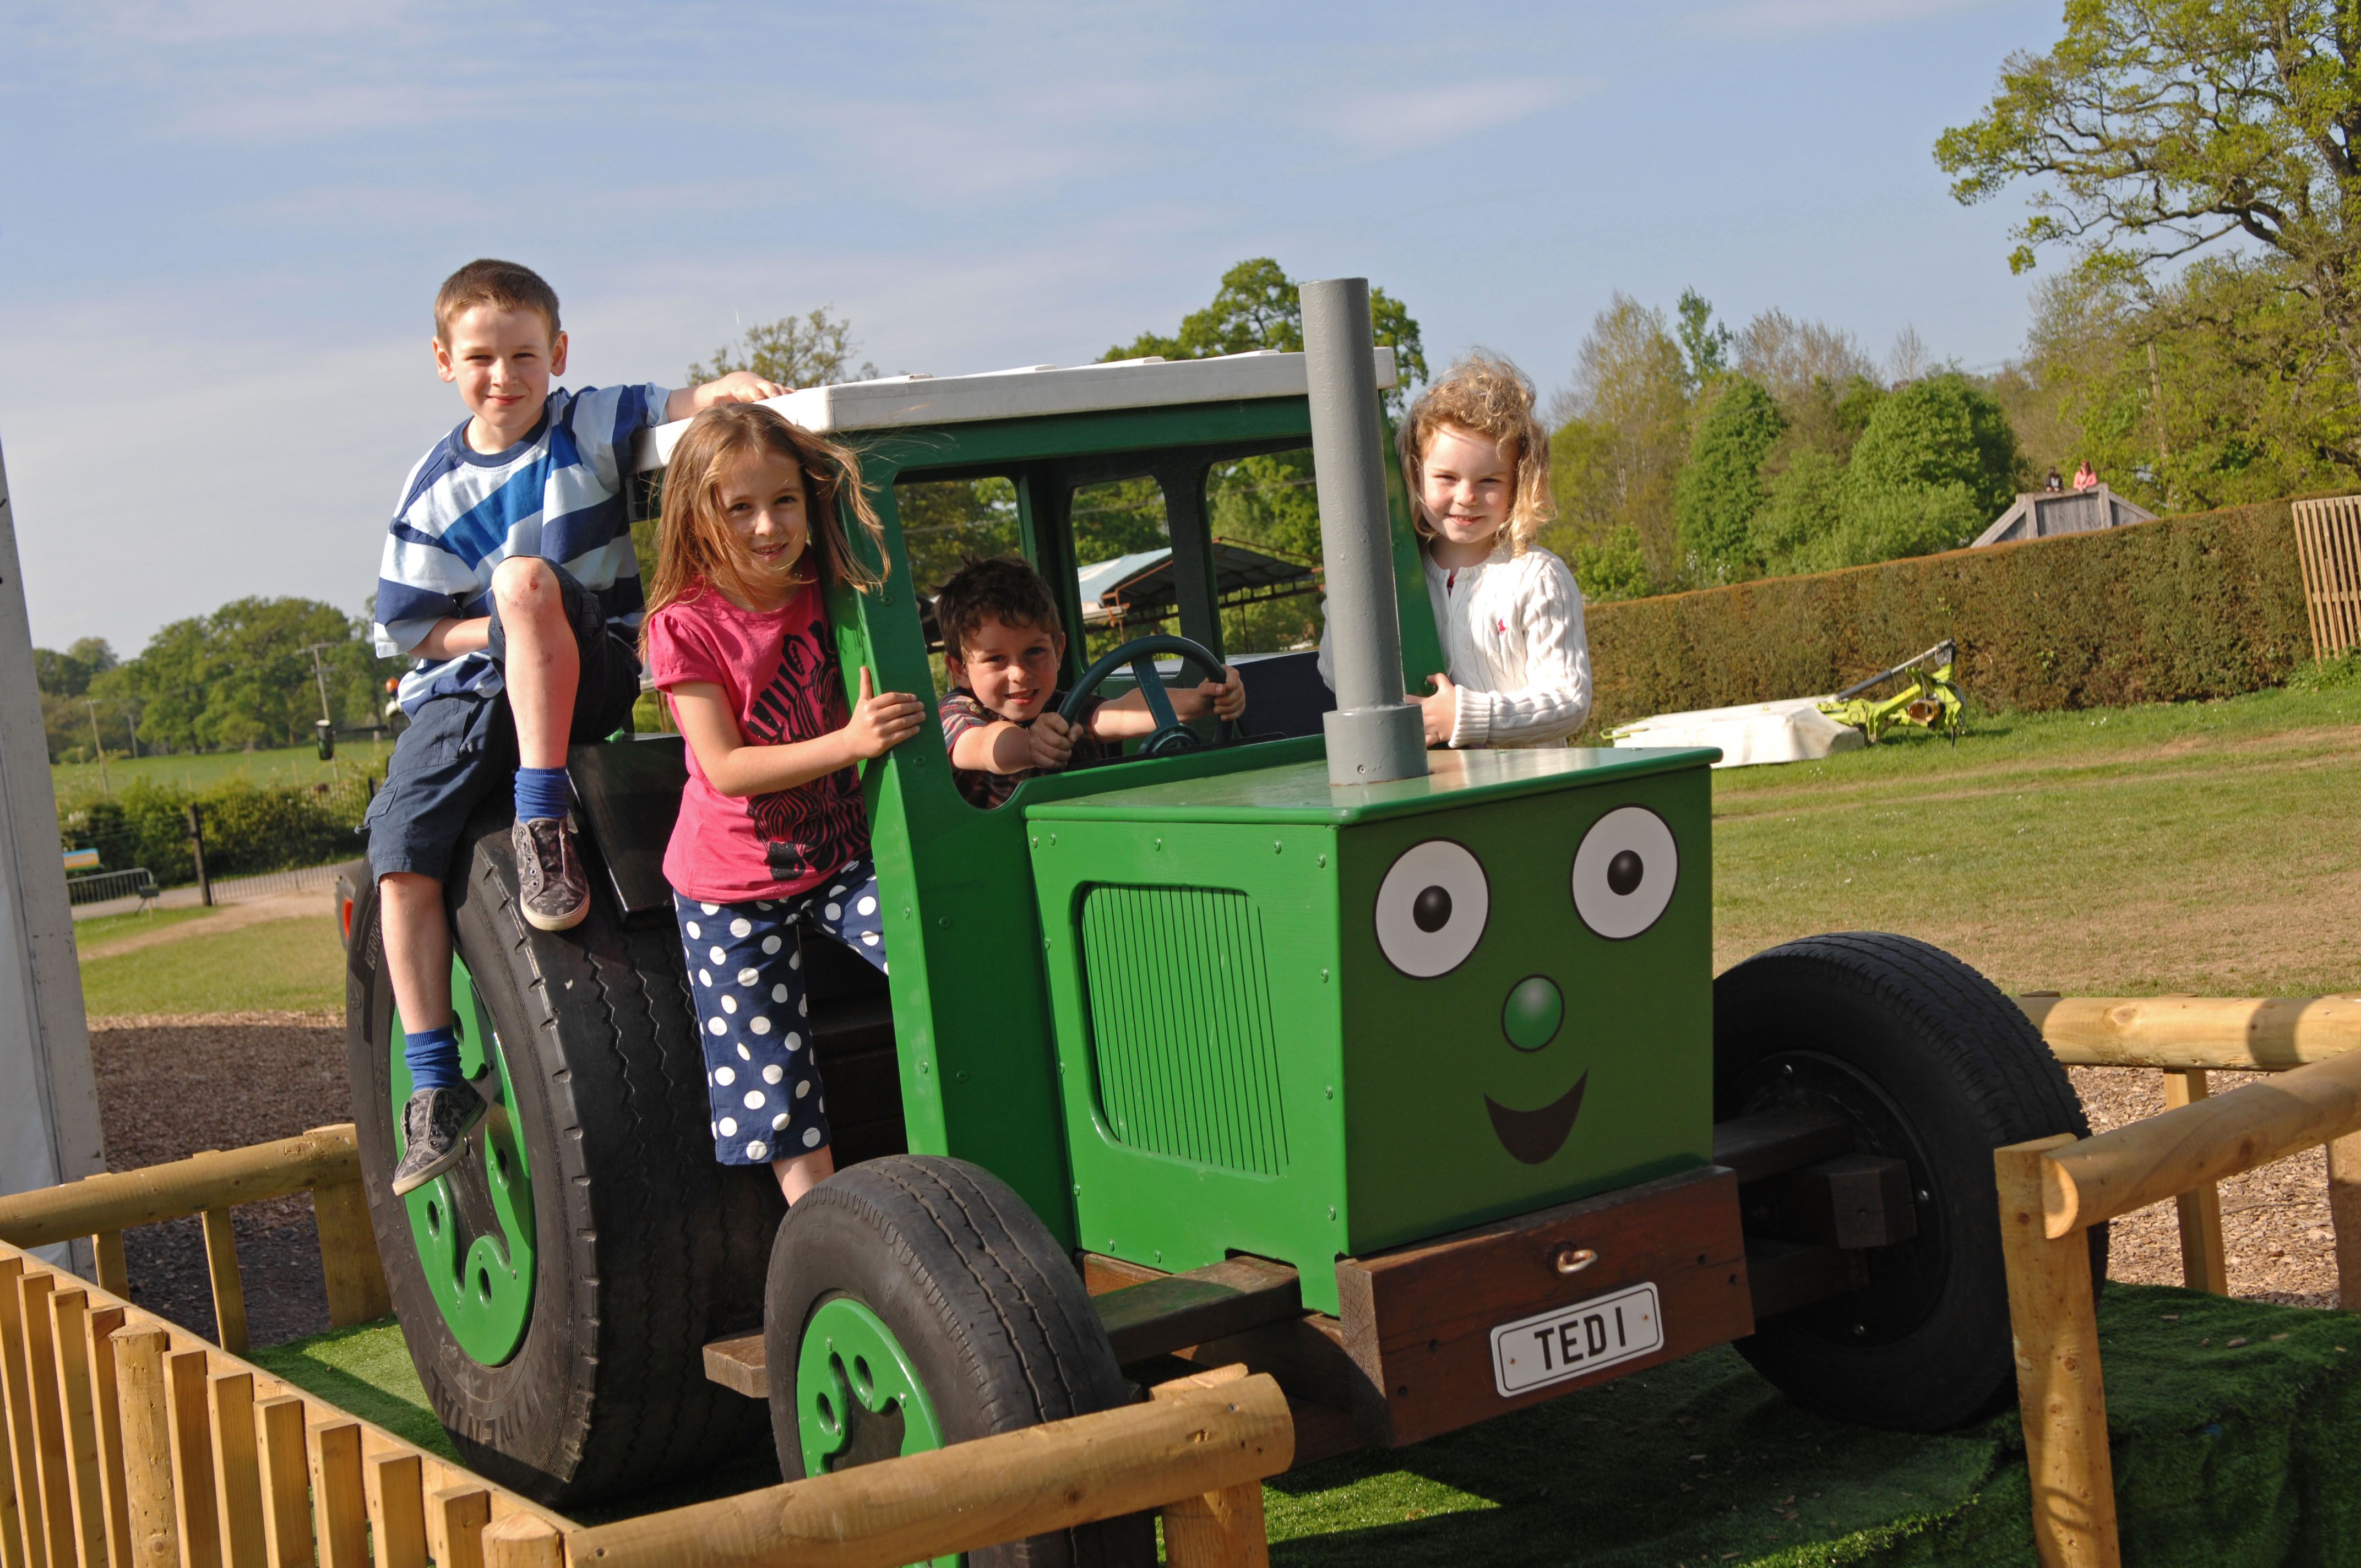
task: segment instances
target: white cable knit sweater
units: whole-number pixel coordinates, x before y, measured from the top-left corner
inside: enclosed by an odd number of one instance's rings
[[[1592,701],[1592,685],[1581,594],[1569,568],[1553,553],[1535,545],[1514,556],[1505,537],[1486,561],[1448,575],[1422,552],[1428,592],[1445,655],[1446,672],[1456,687],[1456,713],[1449,744],[1455,748],[1559,745],[1585,725]],[[1333,689],[1334,676],[1324,630],[1319,661],[1321,674]]]

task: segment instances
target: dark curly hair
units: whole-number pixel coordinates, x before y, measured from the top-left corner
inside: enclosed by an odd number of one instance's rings
[[[939,589],[934,607],[947,657],[964,661],[968,640],[989,619],[1011,627],[1033,627],[1062,637],[1062,623],[1054,596],[1047,582],[1026,562],[1013,556],[967,558],[960,570]]]

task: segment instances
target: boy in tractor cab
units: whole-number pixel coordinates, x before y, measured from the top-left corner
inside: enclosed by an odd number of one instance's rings
[[[1071,725],[1058,710],[1068,695],[1057,685],[1066,646],[1054,596],[1046,582],[1023,560],[1003,557],[970,561],[941,587],[935,605],[952,689],[938,705],[957,788],[973,805],[990,809],[1006,802],[1024,779],[1121,752],[1121,740],[1150,735],[1157,723],[1137,690],[1109,702],[1093,697]],[[1233,721],[1246,709],[1246,693],[1238,672],[1225,668],[1224,680],[1170,691],[1174,713],[1184,721],[1211,713]]]
[[[622,447],[641,429],[719,403],[779,396],[786,389],[743,371],[687,389],[640,385],[572,391],[551,388],[569,352],[555,291],[537,274],[514,263],[482,258],[451,275],[435,299],[433,351],[440,378],[456,386],[469,414],[412,469],[385,543],[375,608],[378,652],[416,661],[398,690],[411,726],[401,733],[365,824],[382,904],[383,945],[414,1091],[403,1112],[404,1151],[390,1185],[399,1197],[454,1166],[486,1102],[462,1075],[451,997],[452,948],[444,889],[456,845],[476,806],[504,784],[515,794],[512,836],[522,917],[540,930],[571,929],[587,913],[589,894],[569,817],[568,744],[600,739],[628,723],[641,674],[633,648],[642,599],[622,492]]]

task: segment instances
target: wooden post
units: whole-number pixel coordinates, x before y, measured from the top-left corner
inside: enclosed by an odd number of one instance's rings
[[[99,1447],[102,1494],[110,1549],[109,1562],[118,1568],[129,1568],[133,1556],[126,1482],[126,1464],[114,1334],[123,1327],[126,1313],[122,1307],[109,1307],[89,1313],[88,1345],[91,1393]]]
[[[533,1515],[516,1512],[489,1526],[482,1537],[487,1568],[565,1568],[566,1552],[563,1539],[555,1528]]]
[[[121,1231],[99,1232],[92,1237],[97,1285],[100,1289],[119,1299],[128,1298],[127,1267]]]
[[[309,1428],[312,1486],[316,1517],[315,1531],[321,1568],[367,1568],[367,1508],[363,1485],[360,1429],[357,1423],[345,1420],[316,1423]]]
[[[26,1568],[26,1550],[15,1480],[13,1429],[8,1420],[5,1380],[0,1378],[0,1450],[6,1451],[0,1453],[0,1568]]]
[[[2361,1134],[2352,1134],[2330,1142],[2327,1146],[2329,1195],[2341,1306],[2344,1310],[2361,1311]]]
[[[214,1466],[209,1382],[209,1358],[203,1349],[168,1353],[163,1359],[170,1420],[170,1440],[183,1568],[223,1568],[216,1485]]]
[[[309,1486],[304,1401],[298,1396],[281,1396],[260,1401],[256,1408],[260,1444],[260,1474],[267,1561],[270,1568],[313,1568],[313,1522]]]
[[[391,1315],[390,1299],[362,1183],[355,1179],[314,1188],[313,1198],[331,1322],[339,1328]]]
[[[2114,1500],[2086,1232],[2079,1227],[2054,1240],[2045,1234],[2044,1167],[2046,1152],[2077,1142],[2069,1135],[2000,1148],[1994,1157],[2022,1422],[2027,1445],[2035,1542],[2043,1568],[2120,1568]]]
[[[428,1550],[438,1568],[485,1568],[483,1536],[489,1523],[491,1495],[479,1487],[454,1487],[436,1490],[427,1501]]]
[[[2176,1197],[2185,1287],[2226,1296],[2229,1292],[2218,1186],[2209,1181]],[[2166,1108],[2176,1109],[2209,1098],[2207,1071],[2201,1069],[2168,1070],[2163,1074]]]
[[[217,1482],[220,1538],[227,1568],[266,1568],[266,1534],[254,1414],[254,1381],[249,1373],[214,1375],[210,1381],[214,1465]]]
[[[428,1568],[422,1469],[416,1453],[390,1453],[374,1456],[366,1463],[367,1500],[373,1541],[375,1568]]]
[[[38,1442],[24,1349],[19,1284],[25,1274],[23,1259],[0,1258],[0,1385],[5,1385],[13,1486],[23,1559],[27,1568],[49,1568],[47,1535],[38,1470]]]
[[[1254,1481],[1175,1501],[1162,1510],[1167,1561],[1170,1568],[1268,1568],[1267,1527],[1261,1482]],[[1150,1388],[1151,1398],[1168,1401],[1191,1389],[1217,1387],[1244,1379],[1248,1369],[1241,1363],[1177,1379]]]
[[[111,1338],[115,1346],[126,1472],[126,1515],[131,1541],[130,1568],[178,1568],[180,1541],[172,1484],[171,1419],[166,1390],[164,1359],[170,1338],[159,1327],[119,1328]]]
[[[216,1325],[215,1343],[234,1354],[242,1354],[249,1345],[242,1286],[235,1243],[231,1211],[226,1207],[204,1209],[201,1215]]]
[[[105,1568],[109,1559],[109,1534],[104,1512],[101,1454],[93,1403],[89,1348],[88,1292],[82,1289],[51,1292],[49,1304],[57,1382],[64,1429],[67,1475],[72,1501],[73,1538],[77,1558],[87,1568]]]
[[[71,1568],[76,1562],[71,1482],[67,1473],[65,1435],[57,1377],[49,1302],[57,1278],[46,1270],[27,1270],[16,1282],[21,1337],[20,1343],[37,1440],[41,1524],[51,1568]]]

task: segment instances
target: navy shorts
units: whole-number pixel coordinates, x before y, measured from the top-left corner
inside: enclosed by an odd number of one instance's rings
[[[850,862],[813,888],[789,898],[727,904],[698,901],[675,892],[675,906],[707,1067],[716,1157],[724,1165],[759,1165],[819,1149],[831,1140],[816,1059],[796,927],[838,941],[884,972],[887,966],[873,865],[864,857]]]
[[[511,786],[519,762],[513,723],[504,694],[460,693],[429,696],[397,739],[386,777],[364,817],[373,874],[410,872],[445,882],[465,825],[483,797]],[[600,598],[552,563],[581,663],[569,739],[577,743],[600,740],[627,725],[639,692],[639,663],[631,646],[609,630]],[[496,665],[505,661],[505,635],[495,603],[489,630],[489,652]]]

